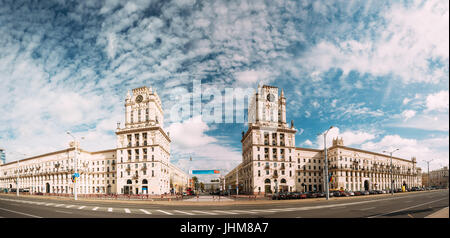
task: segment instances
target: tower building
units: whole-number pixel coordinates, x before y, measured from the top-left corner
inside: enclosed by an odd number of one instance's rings
[[[132,90],[132,95],[129,91],[125,101],[125,128],[118,127],[116,131],[117,139],[117,152],[118,166],[117,174],[118,178],[117,187],[118,194],[162,194],[170,192],[170,138],[163,128],[164,119],[161,101],[156,91],[151,88],[145,87],[141,87]]]

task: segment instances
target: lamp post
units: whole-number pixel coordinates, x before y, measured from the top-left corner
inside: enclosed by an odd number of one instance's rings
[[[16,196],[19,196],[19,179],[20,163],[20,158],[17,162],[17,170],[16,185]],[[25,157],[29,155],[26,154],[14,152],[10,152],[13,154],[16,154],[21,156],[25,156]]]
[[[329,130],[333,128],[333,126],[329,126],[331,127],[328,129],[323,133],[324,137],[324,144],[325,162],[324,170],[325,176],[325,184],[326,196],[326,200],[329,200],[329,185],[328,168],[327,153],[326,140],[326,136],[329,131]]]
[[[433,159],[425,162],[427,162],[428,171],[427,176],[428,177],[427,182],[427,186],[429,189],[430,185],[430,182],[431,178],[429,170],[429,165],[432,160],[433,162]]]
[[[17,163],[18,167],[17,165],[17,171],[16,186],[16,196],[19,196],[19,172],[20,162],[18,159]]]
[[[77,174],[78,172],[78,149],[77,138],[68,131],[66,133],[71,136],[74,140],[75,149],[74,154],[75,152],[74,161],[74,174]],[[77,184],[76,179],[75,177],[74,186],[74,200],[77,200]],[[84,139],[84,137],[80,138],[83,139]]]
[[[387,151],[383,151],[383,153],[389,153],[390,155],[390,169],[391,177],[390,175],[391,179],[391,194],[394,195],[394,191],[393,189],[394,185],[393,172],[392,157],[392,154],[396,151],[400,149],[396,149],[394,150],[389,152]]]

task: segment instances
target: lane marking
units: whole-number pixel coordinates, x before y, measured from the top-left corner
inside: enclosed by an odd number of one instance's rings
[[[99,207],[94,207],[92,210],[96,211]]]
[[[77,209],[82,209],[86,207],[84,206],[82,206]]]
[[[57,204],[59,205],[55,205],[55,207],[60,207],[66,205],[64,204]]]
[[[228,214],[236,215],[237,213],[226,211],[216,210],[212,210],[215,212],[223,213]]]
[[[174,214],[161,210],[155,210],[160,212],[163,213],[164,213],[168,215],[172,215]]]
[[[1,208],[0,209],[3,210],[14,213],[23,215],[32,217],[37,218],[43,218],[41,217],[25,213],[20,212],[7,209]]]
[[[68,214],[72,214],[72,212],[69,212],[65,211],[55,210],[55,212],[64,213]]]
[[[245,211],[247,210],[230,210],[233,212],[242,213],[246,213],[255,214],[258,212],[247,211],[249,210]]]
[[[211,215],[217,215],[217,213],[205,212],[205,211],[191,210],[194,212],[206,214]]]
[[[176,212],[185,214],[190,215],[197,215],[195,214],[183,211],[175,210],[174,211]]]
[[[138,209],[141,211],[145,213],[146,214],[151,214],[151,212],[149,212],[143,209]]]
[[[131,213],[129,209],[126,208],[124,209],[126,213]]]
[[[374,216],[368,217],[369,218],[373,218],[386,215],[402,211],[417,207],[418,207],[428,204],[440,201],[445,199],[449,199],[447,198],[444,198],[436,200],[421,204],[409,207],[395,211],[394,211],[387,213]]]
[[[414,218],[411,214],[407,214],[410,218]]]
[[[113,210],[113,208],[108,208],[108,212],[112,212]]]
[[[75,205],[68,205],[70,206],[66,206],[66,208],[70,208],[74,206]]]

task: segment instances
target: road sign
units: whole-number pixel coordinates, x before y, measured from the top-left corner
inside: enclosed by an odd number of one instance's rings
[[[221,172],[218,170],[192,170],[192,174],[218,174]]]

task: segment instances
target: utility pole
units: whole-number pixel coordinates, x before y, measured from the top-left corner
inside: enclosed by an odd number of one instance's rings
[[[68,131],[66,133],[71,136],[73,137],[74,141],[75,151],[74,149],[75,154],[74,159],[74,176],[76,176],[78,173],[78,142],[75,136],[73,135]],[[77,182],[77,178],[78,177],[74,177],[74,200],[77,200],[77,187],[78,189]],[[84,137],[80,138],[83,139],[84,139]]]
[[[430,187],[430,182],[431,178],[429,169],[429,165],[431,161],[433,161],[433,159],[428,161],[424,161],[427,162],[428,171],[427,178],[428,176],[427,181],[427,187]]]
[[[239,169],[237,166],[236,171],[236,188],[237,194],[235,195],[239,195],[239,182],[238,178],[239,180],[238,173]]]
[[[17,173],[16,188],[16,196],[19,196],[19,172],[20,162],[18,159],[17,163],[18,161],[17,166],[18,164],[17,169]]]
[[[390,175],[391,179],[391,194],[394,195],[394,191],[393,189],[394,185],[393,172],[392,155],[395,151],[399,150],[400,149],[396,149],[390,152],[386,151],[382,151],[385,153],[390,153],[390,169],[391,177]]]
[[[329,130],[333,128],[333,126],[329,126],[331,127],[328,129],[323,133],[324,137],[324,152],[325,158],[324,156],[325,162],[324,170],[325,176],[325,186],[326,196],[326,200],[329,200],[329,181],[328,168],[327,153],[326,140],[326,136],[329,131]]]

